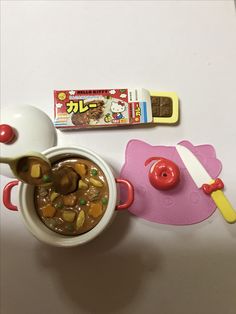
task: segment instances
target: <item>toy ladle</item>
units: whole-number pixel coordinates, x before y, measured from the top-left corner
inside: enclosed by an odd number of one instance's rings
[[[28,184],[39,186],[37,185],[48,185],[51,181],[51,164],[49,160],[43,155],[37,152],[29,152],[26,154],[11,158],[5,157],[0,157],[0,163],[4,163],[9,165],[12,171],[16,178]]]
[[[28,152],[28,153],[14,158],[0,157],[0,163],[5,163],[9,165],[13,173],[19,180],[31,185],[38,186],[48,186],[53,184],[55,191],[61,194],[65,195],[74,192],[78,187],[78,181],[80,180],[80,176],[74,171],[72,167],[65,167],[56,171],[52,171],[51,163],[45,156],[39,153],[35,152]]]

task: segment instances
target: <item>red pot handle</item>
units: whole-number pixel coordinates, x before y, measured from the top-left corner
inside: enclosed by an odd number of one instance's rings
[[[11,191],[14,186],[18,185],[19,181],[17,180],[15,180],[10,182],[4,187],[3,192],[3,202],[6,208],[13,211],[17,211],[18,210],[16,206],[11,203]]]
[[[117,184],[118,183],[121,183],[125,185],[126,185],[126,186],[128,193],[128,197],[125,203],[123,204],[118,205],[116,206],[116,210],[121,210],[126,209],[132,205],[134,198],[134,189],[131,183],[128,181],[124,179],[116,179]]]

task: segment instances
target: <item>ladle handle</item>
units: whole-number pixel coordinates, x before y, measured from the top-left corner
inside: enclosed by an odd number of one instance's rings
[[[3,163],[11,165],[13,160],[12,158],[4,157],[0,157],[0,163]]]

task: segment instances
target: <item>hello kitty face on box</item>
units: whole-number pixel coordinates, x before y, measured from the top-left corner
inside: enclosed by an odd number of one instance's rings
[[[187,225],[200,222],[208,218],[215,211],[216,207],[212,199],[201,190],[198,189],[184,165],[175,147],[176,146],[152,146],[144,142],[137,140],[131,140],[126,147],[126,158],[125,163],[121,171],[120,177],[128,180],[133,184],[135,193],[134,198],[134,202],[129,209],[130,212],[137,216],[153,222],[172,225]],[[179,181],[170,189],[157,189],[154,182],[150,181],[150,173],[154,170],[160,156],[163,159],[167,159],[174,163],[179,168]],[[217,159],[213,146],[207,145],[193,146],[189,141],[182,141],[180,144],[191,150],[204,166],[212,178],[216,178],[219,174],[221,170],[221,162]],[[125,192],[121,187],[121,200],[124,201],[126,197]]]
[[[111,104],[111,111],[114,113],[121,113],[125,111],[126,107],[124,102],[120,101],[116,102],[117,101],[112,101]]]

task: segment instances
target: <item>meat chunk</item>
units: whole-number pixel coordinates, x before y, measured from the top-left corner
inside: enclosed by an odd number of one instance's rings
[[[74,192],[77,188],[78,184],[78,180],[81,178],[80,175],[75,172],[72,167],[64,167],[60,169],[55,171],[54,171],[52,176],[55,189],[56,192],[60,194],[64,194],[65,195]]]

